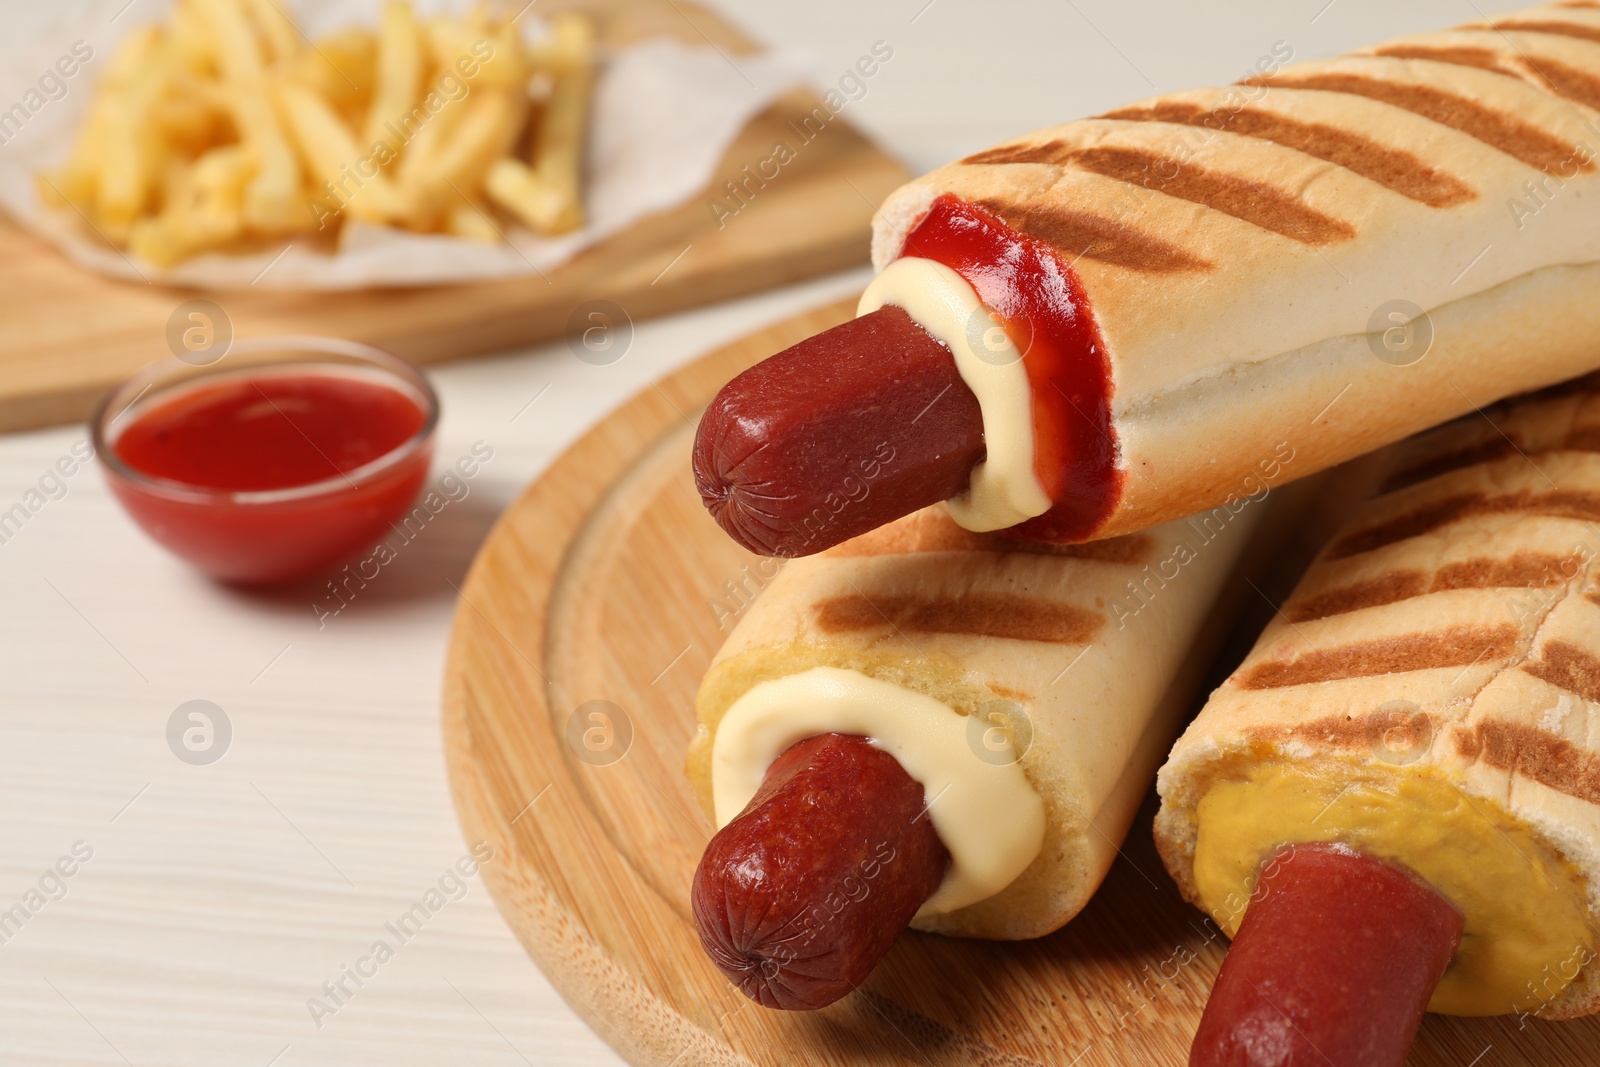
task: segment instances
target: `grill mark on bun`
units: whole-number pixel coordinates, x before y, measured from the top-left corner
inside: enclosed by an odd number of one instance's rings
[[[1142,533],[1095,541],[1072,544],[1051,544],[1039,542],[1023,542],[999,540],[1006,546],[1000,551],[1032,553],[1073,558],[1106,563],[1137,566],[1151,560],[1153,541]]]
[[[1550,640],[1540,650],[1539,657],[1522,665],[1521,671],[1591,702],[1600,702],[1600,658],[1579,646],[1562,640]]]
[[[1593,804],[1600,803],[1600,760],[1573,743],[1550,732],[1527,724],[1486,719],[1470,728],[1458,727],[1454,732],[1455,745],[1461,756],[1535,781],[1559,792]]]
[[[1466,517],[1487,499],[1483,494],[1471,494],[1448,498],[1369,529],[1348,535],[1335,544],[1328,554],[1330,559],[1345,558],[1425,534]]]
[[[880,596],[849,595],[824,600],[815,607],[819,627],[828,632],[856,632],[883,628],[912,632],[956,634],[1084,646],[1091,642],[1105,619],[1100,614],[1087,609],[1014,595],[970,593],[960,597]]]
[[[1292,602],[1285,607],[1285,615],[1293,623],[1311,621],[1396,602],[1422,595],[1428,589],[1428,576],[1421,570],[1407,569],[1392,571],[1377,577],[1325,592],[1298,602]]]
[[[1533,65],[1538,77],[1555,93],[1596,110],[1600,110],[1600,78],[1576,68],[1552,60],[1541,58]]]
[[[1397,44],[1378,47],[1372,54],[1385,57],[1404,59],[1418,59],[1476,68],[1502,74],[1509,73],[1501,67],[1499,55],[1491,49],[1468,47],[1447,47],[1405,44]]]
[[[1343,538],[1329,552],[1329,559],[1345,558],[1425,534],[1470,517],[1500,514],[1515,514],[1600,521],[1600,493],[1577,490],[1558,490],[1542,493],[1524,491],[1492,497],[1479,493],[1458,495],[1424,506],[1413,512]]]
[[[1583,555],[1575,553],[1564,556],[1533,552],[1520,552],[1502,559],[1483,557],[1449,564],[1436,572],[1429,591],[1474,588],[1555,588],[1576,577],[1583,564]]]
[[[1356,237],[1355,228],[1307,205],[1298,198],[1272,186],[1234,175],[1198,166],[1158,152],[1132,148],[1104,146],[1073,151],[1067,159],[1075,167],[1202,205],[1305,244],[1326,244]]]
[[[1513,437],[1497,437],[1437,456],[1389,475],[1381,485],[1379,492],[1385,494],[1429,480],[1457,470],[1501,459],[1523,447],[1519,439]]]
[[[1240,687],[1251,690],[1283,688],[1338,680],[1452,667],[1466,667],[1485,660],[1493,661],[1506,658],[1513,652],[1520,630],[1508,623],[1494,626],[1458,626],[1430,633],[1411,634],[1352,644],[1324,650],[1313,649],[1291,660],[1261,662],[1239,674]]]
[[[902,521],[878,528],[828,549],[821,555],[848,558],[949,551],[982,552],[1005,555],[1042,555],[1135,566],[1148,562],[1153,551],[1153,540],[1145,534],[1134,534],[1097,541],[1066,545],[1011,540],[994,533],[977,533],[963,529],[942,509],[928,509]]]
[[[1460,589],[1505,588],[1555,588],[1576,577],[1584,563],[1581,554],[1563,556],[1532,552],[1519,552],[1505,559],[1482,557],[1448,564],[1430,575],[1421,569],[1401,569],[1331,590],[1286,606],[1285,613],[1291,622],[1307,622],[1398,602],[1430,593]]]
[[[1530,450],[1521,436],[1513,429],[1496,436],[1428,459],[1415,465],[1390,474],[1383,483],[1379,492],[1385,494],[1462,469],[1499,460],[1516,453],[1530,458],[1560,451],[1585,452],[1600,452],[1600,424],[1573,427],[1562,439],[1541,448]]]
[[[1416,753],[1431,745],[1436,725],[1434,718],[1419,710],[1410,713],[1391,707],[1360,715],[1332,715],[1301,723],[1245,727],[1244,734],[1254,740],[1282,742],[1297,740],[1308,742],[1318,747],[1376,751],[1382,745],[1396,752]]]
[[[1068,151],[1064,141],[1052,140],[1047,142],[1032,144],[1002,145],[970,155],[958,162],[963,165],[1003,165],[1036,163],[1061,164]]]
[[[1149,106],[1123,109],[1109,113],[1104,118],[1127,121],[1155,121],[1199,127],[1267,141],[1340,166],[1408,198],[1440,209],[1475,199],[1476,193],[1465,182],[1433,167],[1416,156],[1338,127],[1304,121],[1261,109],[1206,108],[1183,102],[1158,102]]]
[[[975,201],[977,206],[998,216],[1015,230],[1048,242],[1072,260],[1084,257],[1142,272],[1167,273],[1211,270],[1213,263],[1163,239],[1149,235],[1123,223],[1085,212],[1043,203],[1022,203],[991,198]]]
[[[1325,91],[1365,97],[1406,110],[1456,130],[1508,154],[1539,170],[1569,167],[1575,160],[1575,147],[1537,127],[1466,98],[1425,85],[1397,83],[1363,75],[1329,72],[1323,73],[1280,74],[1270,78],[1253,78],[1247,83],[1266,87]],[[1595,168],[1590,159],[1578,163],[1577,172]]]
[[[1594,109],[1600,110],[1600,79],[1586,72],[1546,58],[1536,60],[1526,57],[1513,58],[1487,49],[1464,47],[1439,47],[1419,45],[1395,45],[1379,48],[1374,54],[1391,58],[1420,59],[1481,69],[1515,78]]]
[[[1494,29],[1521,32],[1541,33],[1569,37],[1595,43],[1600,43],[1600,28],[1554,20],[1533,20],[1511,19],[1498,21],[1492,24]]]

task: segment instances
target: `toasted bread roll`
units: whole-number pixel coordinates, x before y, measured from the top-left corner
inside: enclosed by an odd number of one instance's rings
[[[913,923],[918,929],[989,938],[1032,938],[1058,928],[1082,908],[1106,872],[1226,626],[1218,599],[1255,526],[1275,527],[1285,501],[1261,502],[1267,482],[1256,480],[1256,501],[1242,495],[1215,512],[1127,537],[1074,547],[1012,542],[960,529],[941,508],[926,509],[817,555],[789,562],[740,620],[703,679],[696,706],[700,727],[688,757],[688,775],[720,828],[740,813],[772,761],[792,743],[824,732],[865,735],[890,752],[926,790],[930,814],[952,861],[944,882]]]
[[[1600,8],[1554,5],[1443,33],[1406,38],[1344,57],[1284,66],[1294,51],[1280,42],[1258,76],[1229,87],[1168,94],[1091,119],[1043,129],[938,169],[892,193],[875,219],[873,259],[881,271],[930,243],[915,231],[950,195],[1051,246],[1075,274],[1110,364],[1109,419],[1122,484],[1090,526],[1036,517],[1022,530],[1051,541],[1126,534],[1214,505],[1273,441],[1292,440],[1301,458],[1298,475],[1321,470],[1502,397],[1569,378],[1600,364],[1600,300],[1600,40]],[[989,458],[1026,469],[1030,453]]]
[[[1600,1009],[1595,931],[1600,912],[1600,543],[1600,375],[1489,407],[1361,462],[1350,474],[1367,482],[1367,495],[1333,537],[1243,664],[1215,693],[1176,745],[1158,778],[1157,846],[1182,891],[1232,935],[1247,909],[1259,867],[1283,844],[1332,841],[1409,870],[1446,898],[1466,918],[1461,943],[1429,1008],[1456,1014],[1532,1013],[1559,1019]]]

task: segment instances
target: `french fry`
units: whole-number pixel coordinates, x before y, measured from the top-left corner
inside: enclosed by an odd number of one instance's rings
[[[114,90],[112,112],[102,132],[95,205],[100,227],[113,239],[121,239],[137,217],[149,208],[160,178],[159,136],[152,126],[155,109],[167,91],[173,71],[172,52],[163,38],[144,50],[142,62],[123,87]]]
[[[555,77],[534,144],[531,169],[511,160],[498,161],[489,176],[488,192],[494,202],[518,217],[535,232],[552,235],[580,228],[584,223],[581,190],[582,155],[592,87],[595,50],[593,22],[575,12],[562,12],[552,18],[552,35],[540,60]]]
[[[70,155],[61,168],[38,175],[37,188],[42,201],[62,208],[72,206],[82,211],[93,211],[97,200],[103,148],[111,126],[118,118],[120,111],[119,91],[138,75],[150,50],[161,41],[160,27],[146,26],[136,31],[123,41],[114,52],[104,77],[96,89]]]
[[[314,180],[329,183],[334,189],[328,198],[336,200],[351,217],[377,222],[385,222],[405,214],[405,208],[394,185],[379,172],[377,161],[371,154],[362,152],[349,130],[323,99],[304,87],[285,83],[278,90],[279,100],[296,144],[307,161]]]
[[[182,0],[174,5],[168,35],[180,63],[185,69],[195,74],[214,78],[218,72],[217,59],[210,31],[190,0]]]
[[[216,149],[196,163],[193,172],[193,186],[196,198],[185,221],[192,241],[202,241],[211,247],[219,247],[238,238],[243,228],[242,209],[245,188],[253,171],[253,164],[248,155],[241,147],[236,145]]]
[[[151,116],[151,121],[168,149],[192,158],[221,141],[231,122],[225,97],[212,81],[198,77],[189,71],[179,70],[169,79],[164,97],[156,103]]]
[[[525,87],[532,72],[519,32],[513,22],[505,21],[488,38],[493,49],[493,57],[482,63],[479,76],[484,86],[492,88],[521,89]]]
[[[591,20],[575,12],[561,12],[552,18],[555,59],[550,66],[556,77],[535,143],[532,162],[537,176],[563,201],[544,232],[559,233],[583,226],[584,220],[581,192],[581,177],[586,128],[591,100],[595,61],[595,28]]]
[[[410,115],[417,102],[423,74],[424,46],[421,30],[409,5],[398,0],[390,0],[384,6],[378,42],[377,61],[377,81],[363,133],[364,142],[369,149],[380,143],[385,144],[396,157],[405,145],[405,138],[397,132],[403,119]]]
[[[570,231],[574,226],[564,224],[562,220],[572,218],[574,202],[569,192],[553,186],[526,164],[517,159],[505,158],[495,161],[485,180],[485,190],[491,201],[514,216],[536,233],[552,235]]]
[[[248,228],[266,234],[287,233],[307,229],[314,220],[301,203],[302,168],[270,102],[265,96],[255,96],[236,87],[228,94],[234,119],[251,154],[255,171],[245,191],[243,214]]]
[[[219,69],[225,79],[239,86],[254,88],[265,85],[265,61],[260,40],[238,0],[192,0],[195,11],[210,32]]]
[[[118,46],[109,64],[101,84],[101,91],[120,89],[130,84],[144,68],[152,51],[163,42],[164,36],[160,26],[146,25],[135,31]]]
[[[224,249],[236,241],[241,233],[236,214],[223,225],[216,225],[209,229],[198,228],[187,216],[165,214],[142,218],[131,228],[127,242],[128,250],[140,258],[161,267],[169,267],[203,252]],[[195,223],[204,217],[195,217]]]
[[[491,201],[537,232],[543,232],[541,228],[559,206],[528,165],[517,159],[503,158],[494,162],[485,178],[485,191]]]
[[[192,255],[196,251],[179,239],[170,226],[165,216],[147,216],[137,220],[130,229],[126,242],[127,249],[134,255],[148,262],[164,267],[173,265]]]
[[[243,215],[248,228],[268,235],[307,229],[313,218],[301,202],[301,169],[270,100],[260,43],[237,0],[193,0],[199,13],[212,32],[229,107],[242,139],[253,153],[256,170],[245,192]]]
[[[253,163],[243,147],[236,144],[213,149],[192,164],[173,168],[165,203],[160,216],[142,218],[130,229],[129,250],[159,266],[169,266],[202,251],[224,247],[240,238],[242,230],[241,207],[245,187],[253,171]]]
[[[463,57],[469,57],[482,62],[485,45],[478,42],[487,42],[486,36],[476,30],[468,23],[445,16],[438,16],[429,20],[424,27],[425,41],[433,68],[440,71],[456,69],[456,63]],[[479,43],[479,52],[475,53],[472,47]]]
[[[212,149],[193,163],[191,172],[193,187],[210,208],[231,204],[235,215],[242,201],[245,188],[253,172],[253,162],[243,145],[235,144]]]
[[[404,193],[413,207],[413,223],[430,228],[462,200],[477,194],[491,165],[510,150],[522,125],[528,103],[520,92],[483,90],[452,106],[462,111],[458,120],[434,150],[405,174]]]
[[[419,127],[408,122],[402,129],[411,136],[397,167],[395,180],[407,205],[406,224],[416,229],[432,230],[437,228],[442,207],[437,194],[429,191],[442,186],[436,177],[439,170],[439,161],[467,109],[462,99],[448,101],[435,113],[421,112],[425,119]]]
[[[376,35],[365,29],[350,27],[329,35],[316,42],[314,50],[335,68],[339,76],[339,85],[370,99],[376,79],[378,43]]]
[[[530,72],[515,28],[510,22],[494,30],[479,13],[475,21],[460,21],[445,17],[434,18],[426,25],[426,37],[432,63],[441,76],[450,74],[471,83],[474,88],[501,89],[518,89],[525,83]]]
[[[238,239],[243,229],[242,208],[245,189],[255,167],[248,153],[241,145],[230,145],[212,150],[195,162],[189,173],[188,193],[191,199],[176,206],[175,227],[181,239],[194,249],[222,247]]]
[[[509,91],[483,91],[468,100],[460,122],[452,131],[436,162],[437,176],[463,189],[478,189],[491,163],[511,150],[526,117],[527,101],[522,94]]]
[[[109,92],[101,89],[90,103],[89,110],[67,161],[57,170],[40,174],[38,182],[38,191],[42,201],[60,207],[74,206],[80,210],[92,209],[98,195],[100,161],[107,128],[114,119],[116,101]]]
[[[363,123],[372,100],[374,83],[377,79],[377,42],[373,34],[353,27],[317,41],[314,47],[302,50],[287,78],[304,85],[328,101],[346,122],[357,128]]]
[[[446,217],[445,230],[449,234],[487,244],[502,244],[502,233],[488,216],[484,206],[474,201],[459,203],[450,209]]]
[[[582,13],[569,10],[551,15],[548,35],[526,50],[526,61],[530,67],[560,75],[585,72],[593,64],[595,27],[591,19]]]
[[[244,0],[245,11],[264,45],[266,62],[271,65],[287,64],[292,63],[301,49],[301,39],[298,30],[283,10],[278,6],[279,0]]]

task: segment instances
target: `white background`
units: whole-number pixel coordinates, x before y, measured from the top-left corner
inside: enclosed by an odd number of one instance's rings
[[[605,1064],[619,1062],[562,1003],[507,930],[477,878],[319,1029],[306,1002],[358,957],[466,851],[448,797],[436,714],[444,645],[457,583],[497,513],[574,438],[637,389],[719,343],[865,284],[864,270],[639,325],[628,355],[606,368],[583,364],[559,343],[432,371],[445,406],[438,453],[442,465],[484,439],[495,451],[464,501],[452,505],[346,610],[319,631],[310,590],[252,597],[211,585],[149,543],[117,509],[91,466],[0,549],[0,911],[16,902],[80,839],[94,856],[0,952],[0,1064],[244,1066]],[[814,0],[806,3],[718,2],[754,39],[799,52],[819,85],[830,85],[879,39],[895,54],[845,114],[919,171],[1034,127],[1106,110],[1158,91],[1235,80],[1282,39],[1303,59],[1480,16],[1471,0],[1271,0],[1195,3]],[[227,756],[211,766],[187,766],[168,749],[165,724],[177,705],[197,698],[225,708],[235,731]],[[0,438],[0,512],[13,505],[85,431],[74,427]],[[0,7],[0,42],[12,40],[58,7],[7,0]]]

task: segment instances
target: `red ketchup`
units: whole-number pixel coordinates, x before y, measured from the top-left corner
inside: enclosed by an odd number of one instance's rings
[[[1023,358],[1032,393],[1036,475],[1054,503],[1047,512],[1006,531],[1017,538],[1059,542],[1086,539],[1111,515],[1122,490],[1123,474],[1115,467],[1116,447],[1110,412],[1111,376],[1104,344],[1077,275],[1048,243],[1016,232],[996,216],[951,194],[942,194],[909,237],[901,254],[931,259],[957,271],[996,315]]]
[[[275,582],[314,574],[375,543],[420,492],[432,455],[430,397],[418,396],[358,370],[301,366],[212,377],[178,388],[132,408],[112,434],[106,459],[112,488],[127,510],[158,542],[216,578],[243,583]]]

